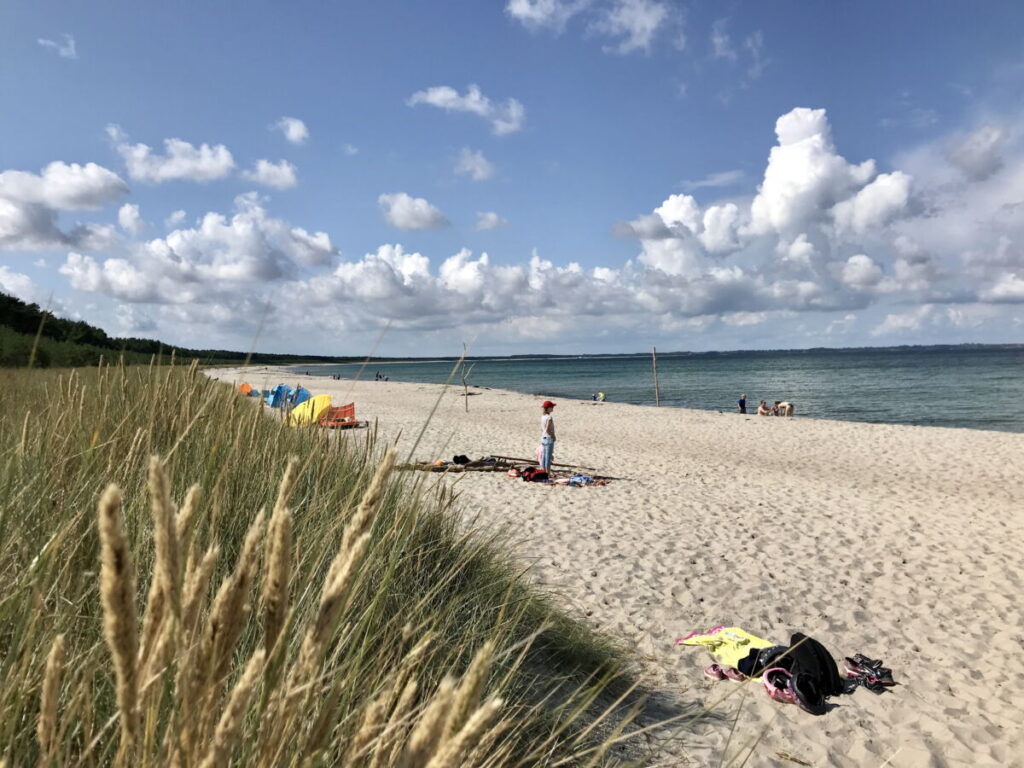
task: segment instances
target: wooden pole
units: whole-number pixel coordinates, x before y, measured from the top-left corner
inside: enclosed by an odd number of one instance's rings
[[[656,406],[660,406],[660,393],[658,377],[656,351],[656,347],[652,347],[652,357],[653,373],[655,393]]]

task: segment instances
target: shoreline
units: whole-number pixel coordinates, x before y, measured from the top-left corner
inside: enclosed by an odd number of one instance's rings
[[[428,475],[424,480],[457,487],[463,513],[486,531],[505,530],[514,538],[517,558],[581,620],[638,650],[644,681],[670,700],[710,705],[741,685],[704,679],[705,651],[673,645],[675,638],[719,624],[738,626],[775,642],[786,642],[794,630],[821,640],[837,660],[856,652],[883,659],[901,685],[879,697],[863,690],[833,699],[834,709],[820,718],[770,701],[755,683],[744,701],[732,747],[750,742],[771,722],[751,764],[777,764],[782,752],[816,765],[858,766],[1021,765],[1024,741],[1018,721],[1024,706],[1024,670],[1005,662],[1019,651],[1024,614],[1017,598],[1024,586],[1019,544],[1024,538],[1023,434],[955,427],[928,427],[801,418],[763,418],[748,414],[557,399],[555,461],[589,466],[623,479],[595,489],[530,484],[497,474]],[[223,380],[255,384],[301,383],[315,393],[330,393],[336,406],[354,400],[357,418],[374,421],[381,437],[408,452],[440,397],[415,459],[451,458],[453,454],[532,456],[539,433],[539,396],[472,386],[467,409],[461,386],[413,383],[342,380],[291,373],[282,366],[205,370]],[[717,764],[729,729],[708,722],[665,746],[664,766]],[[731,714],[742,695],[732,695],[720,711]],[[337,439],[364,439],[355,429]]]
[[[989,434],[1012,435],[1024,435],[1024,431],[1016,431],[992,428],[920,424],[886,421],[867,421],[838,419],[796,412],[793,417],[758,417],[756,413],[757,405],[748,400],[748,412],[742,415],[738,411],[713,408],[696,408],[672,404],[636,403],[605,400],[604,404],[624,405],[647,409],[661,408],[691,413],[702,413],[729,414],[746,418],[793,418],[805,421],[819,421],[838,424],[856,424],[885,427],[889,426],[933,430],[962,430]],[[362,378],[349,378],[333,379],[320,375],[309,375],[309,379],[338,383],[402,384],[407,385],[446,387],[453,390],[460,390],[462,385],[456,378],[449,384],[434,382],[394,381],[383,382]],[[512,395],[535,398],[553,397],[586,405],[598,402],[555,392],[546,394],[532,393],[501,387],[470,385],[469,390],[501,392]],[[306,374],[290,370],[291,366],[261,366],[250,366],[250,369],[282,369],[289,376],[305,376]],[[224,366],[211,366],[211,370],[225,370]],[[338,367],[338,364],[321,364],[325,367]],[[423,360],[409,362],[447,362]],[[230,368],[241,372],[244,368]],[[277,383],[288,383],[283,379]],[[311,365],[304,368],[316,367]]]

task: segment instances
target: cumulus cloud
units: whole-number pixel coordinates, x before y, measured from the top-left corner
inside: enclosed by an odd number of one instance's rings
[[[53,50],[60,57],[74,60],[78,58],[75,39],[72,35],[66,33],[62,35],[63,42],[54,41],[50,39],[38,38],[37,43],[41,46]]]
[[[141,143],[129,144],[127,135],[117,125],[108,125],[107,132],[125,163],[130,178],[157,184],[174,180],[186,180],[204,182],[225,178],[234,170],[235,164],[231,152],[223,145],[211,146],[205,143],[197,147],[181,139],[171,138],[164,140],[165,155],[155,154],[150,146]]]
[[[174,230],[165,237],[135,244],[123,255],[102,260],[74,251],[69,252],[59,271],[78,290],[104,294],[124,302],[163,304],[208,304],[235,293],[244,285],[254,286],[297,276],[304,267],[326,267],[338,253],[325,232],[311,233],[270,216],[258,196],[251,193],[237,197],[232,217],[210,212],[203,216],[195,228]]]
[[[424,104],[436,107],[446,111],[463,112],[478,115],[491,123],[495,135],[506,135],[520,130],[525,120],[525,109],[519,101],[511,97],[500,103],[495,103],[485,96],[477,85],[471,83],[463,96],[457,90],[449,86],[435,86],[414,93],[406,102],[409,107]]]
[[[165,220],[165,226],[168,228],[175,228],[185,221],[187,215],[185,211],[180,209],[172,212]]]
[[[982,300],[998,303],[1004,302],[1015,303],[1024,303],[1024,273],[1004,273],[990,286],[982,290],[981,295]]]
[[[617,44],[606,46],[604,50],[624,55],[637,51],[649,52],[654,38],[660,29],[672,19],[672,13],[669,5],[661,0],[616,0],[591,24],[591,31],[620,40]]]
[[[563,30],[568,20],[588,6],[591,0],[508,0],[504,11],[510,16],[532,30],[547,28],[559,33]]]
[[[60,161],[50,163],[38,174],[22,171],[11,170],[0,173],[0,197],[62,210],[94,210],[127,192],[127,184],[115,173],[94,163],[82,165],[75,163],[68,164]]]
[[[831,136],[831,130],[824,109],[797,108],[779,118],[775,125],[778,143],[771,151],[762,184],[751,206],[751,230],[758,235],[773,231],[784,236],[798,234],[825,210],[848,198],[851,192],[865,185],[875,174],[874,160],[867,160],[858,165],[852,165],[836,152]]]
[[[281,160],[276,164],[264,159],[259,159],[251,170],[243,171],[242,178],[266,186],[282,190],[297,186],[298,182],[295,166],[286,160]]]
[[[617,233],[638,239],[635,255],[624,263],[587,266],[533,255],[518,259],[465,250],[428,255],[393,242],[355,258],[342,258],[324,232],[312,233],[270,216],[257,194],[241,196],[232,215],[206,213],[194,225],[148,242],[130,242],[97,224],[86,239],[111,241],[104,259],[73,246],[60,271],[75,286],[141,309],[157,323],[193,329],[206,322],[212,335],[255,331],[244,324],[270,303],[272,312],[287,319],[290,334],[305,328],[352,338],[373,338],[384,323],[416,334],[415,350],[443,347],[455,327],[473,334],[500,329],[503,343],[511,339],[592,339],[596,318],[603,332],[629,334],[677,334],[726,329],[729,339],[743,339],[742,331],[770,323],[800,332],[800,340],[854,339],[856,333],[910,340],[957,337],[1018,319],[1024,296],[1024,153],[1019,132],[1007,126],[996,167],[968,176],[949,153],[956,140],[946,136],[894,159],[894,167],[879,171],[873,160],[848,161],[834,144],[825,110],[798,108],[780,117],[759,188],[715,199],[724,187],[703,184],[707,201],[688,194],[670,194],[646,212],[616,226]],[[396,192],[379,197],[383,213],[397,228],[420,229],[447,225],[444,214],[427,201]],[[478,212],[477,230],[505,224],[496,212]],[[791,319],[812,312],[813,321]]]
[[[27,275],[13,271],[6,266],[0,264],[0,291],[17,298],[28,303],[35,303],[39,301],[39,289],[33,280]]]
[[[129,233],[136,235],[140,233],[144,228],[145,224],[141,217],[138,204],[125,204],[118,210],[118,222],[122,229]]]
[[[876,337],[918,331],[922,328],[923,324],[932,319],[934,312],[934,307],[930,305],[923,305],[913,310],[903,313],[891,313],[886,315],[883,321],[871,330],[871,335]]]
[[[864,254],[850,256],[842,268],[842,278],[843,282],[857,289],[866,289],[874,287],[882,280],[883,274],[882,269],[868,256]]]
[[[388,222],[394,227],[404,230],[426,230],[446,227],[450,223],[439,209],[431,204],[425,198],[415,198],[405,193],[380,194],[378,202]]]
[[[0,172],[0,250],[33,249],[70,245],[95,235],[97,231],[93,225],[81,225],[66,233],[58,226],[58,211],[95,210],[127,193],[127,185],[117,174],[94,163],[83,164],[58,162],[49,163],[39,174],[23,171],[11,170]]]
[[[905,210],[910,196],[911,177],[902,172],[896,171],[889,174],[881,174],[850,198],[836,203],[833,209],[833,214],[839,230],[851,230],[856,233],[862,234],[885,223]]]
[[[271,130],[276,130],[281,132],[289,143],[300,145],[306,142],[309,137],[309,132],[307,126],[301,119],[286,116],[281,118],[271,126]]]
[[[496,229],[504,227],[508,225],[508,221],[495,212],[477,212],[477,222],[474,228],[477,231],[484,231]]]
[[[474,180],[479,181],[491,178],[494,174],[494,166],[488,161],[480,150],[474,151],[465,147],[460,152],[455,167],[455,173],[459,175],[468,175]]]

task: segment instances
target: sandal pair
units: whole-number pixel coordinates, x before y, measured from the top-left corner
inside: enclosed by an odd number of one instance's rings
[[[742,674],[739,670],[731,667],[723,667],[717,664],[713,664],[704,669],[704,675],[712,679],[719,680],[729,679],[738,682],[746,681],[746,676]]]

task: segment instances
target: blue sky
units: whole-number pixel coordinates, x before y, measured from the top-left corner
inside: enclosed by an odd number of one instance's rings
[[[208,3],[185,10],[172,4],[10,2],[0,12],[0,288],[122,335],[148,336],[191,346],[249,348],[266,311],[258,349],[304,353],[364,354],[384,330],[378,353],[455,354],[466,340],[479,353],[566,352],[838,346],[1024,341],[1024,6],[1019,3],[686,3],[667,0],[519,0],[418,3]]]

